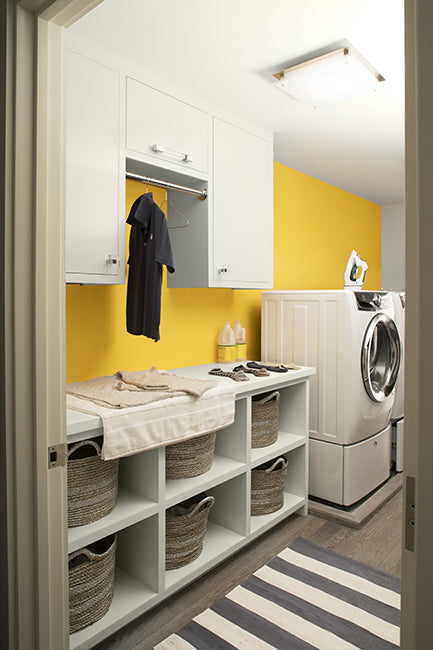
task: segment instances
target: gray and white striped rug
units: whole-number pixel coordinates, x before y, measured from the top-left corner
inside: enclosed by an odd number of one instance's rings
[[[208,609],[196,617],[180,630],[155,646],[155,650],[184,649],[213,650],[277,648],[283,650],[335,650],[357,648],[368,650],[386,650],[399,648],[400,580],[396,577],[331,551],[299,536],[293,544]]]

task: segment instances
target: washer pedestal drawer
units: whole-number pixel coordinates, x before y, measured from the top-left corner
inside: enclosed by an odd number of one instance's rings
[[[390,469],[390,450],[391,426],[389,425],[386,429],[363,441],[352,445],[342,446],[310,438],[309,495],[340,505],[350,506],[367,495],[389,477]]]

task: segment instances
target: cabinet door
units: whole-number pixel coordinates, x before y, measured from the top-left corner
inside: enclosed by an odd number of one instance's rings
[[[126,145],[127,149],[144,154],[154,163],[164,166],[167,162],[183,169],[187,174],[189,169],[206,173],[208,166],[208,114],[203,111],[158,90],[132,79],[128,78],[127,83],[126,122]]]
[[[266,140],[218,118],[214,118],[213,129],[214,162],[213,179],[213,286],[223,286],[237,288],[271,288],[273,279],[273,161],[272,142]]]
[[[121,167],[119,154],[120,92],[120,80],[119,73],[74,52],[68,52],[67,69],[66,179],[66,281],[94,284],[103,283],[124,283],[125,265],[124,173]]]

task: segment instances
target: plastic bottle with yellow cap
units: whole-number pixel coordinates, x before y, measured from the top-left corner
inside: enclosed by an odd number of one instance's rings
[[[233,330],[230,326],[229,321],[225,321],[222,329],[219,334],[218,339],[218,363],[232,363],[236,358],[236,354],[235,335]]]

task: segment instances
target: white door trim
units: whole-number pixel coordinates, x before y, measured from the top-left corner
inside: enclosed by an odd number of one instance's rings
[[[401,647],[406,650],[431,647],[433,635],[433,618],[431,614],[431,603],[433,599],[433,561],[432,556],[433,520],[431,513],[433,490],[433,446],[431,401],[432,389],[433,347],[432,329],[433,311],[433,292],[431,286],[431,262],[433,239],[432,196],[433,161],[432,157],[433,143],[432,115],[433,111],[433,44],[431,38],[431,26],[433,22],[433,5],[430,0],[406,0],[405,7],[406,57],[406,284],[407,297],[406,322],[405,438],[404,449],[405,477],[415,477],[415,510],[407,508],[408,519],[415,519],[415,551],[406,549],[403,538],[402,569]],[[403,534],[405,530],[405,516],[403,522]]]
[[[68,628],[66,493],[66,466],[48,470],[48,446],[66,442],[65,385],[64,185],[64,110],[63,29],[96,5],[101,0],[6,0],[1,10],[4,55],[0,74],[2,101],[1,139],[5,141],[5,155],[1,160],[0,195],[4,204],[1,219],[0,238],[4,265],[0,296],[2,313],[0,352],[4,368],[4,380],[0,382],[0,472],[4,490],[0,497],[1,612],[0,645],[16,650],[61,650],[69,647]]]
[[[67,506],[66,466],[48,470],[48,447],[66,442],[65,405],[65,295],[64,272],[64,179],[65,175],[64,128],[64,86],[63,27],[36,17],[37,48],[36,179],[34,247],[35,289],[35,413],[37,481],[38,596],[39,648],[68,648],[67,585],[67,530],[65,526]]]
[[[2,165],[1,195],[5,205],[1,235],[4,269],[0,298],[4,316],[1,329],[1,354],[5,372],[0,388],[2,472],[7,494],[0,499],[1,526],[7,530],[7,584],[2,574],[1,600],[9,600],[9,610],[2,608],[1,615],[9,620],[0,632],[10,648],[28,650],[32,648],[59,650],[67,647],[65,583],[66,531],[60,514],[65,512],[65,469],[47,470],[47,446],[54,441],[65,441],[64,385],[65,358],[62,340],[65,325],[64,306],[62,233],[63,223],[63,176],[61,108],[61,29],[97,5],[100,0],[23,0],[18,7],[14,0],[3,3],[7,40],[1,74],[4,111],[0,134],[6,145]],[[433,438],[430,423],[432,341],[429,329],[433,312],[430,263],[433,222],[429,214],[432,162],[427,150],[431,146],[432,82],[430,75],[432,57],[429,27],[433,20],[431,0],[406,0],[407,76],[407,224],[407,380],[406,473],[417,477],[416,552],[403,551],[402,648],[424,647],[421,639],[432,638],[433,619],[430,613],[433,562],[430,557]],[[36,97],[45,110],[53,102],[47,114],[35,113]]]

